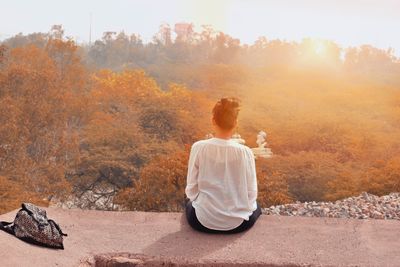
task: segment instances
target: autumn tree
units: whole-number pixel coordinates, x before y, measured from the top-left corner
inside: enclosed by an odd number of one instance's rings
[[[289,185],[286,176],[278,171],[268,171],[267,159],[259,158],[256,161],[256,165],[258,188],[258,195],[257,200],[261,207],[268,207],[274,205],[279,205],[289,203],[294,200],[289,190]]]
[[[64,178],[69,164],[73,164],[78,155],[78,140],[72,130],[68,128],[68,122],[73,108],[67,104],[72,102],[67,101],[66,96],[73,97],[73,92],[66,88],[62,78],[62,73],[58,71],[56,62],[46,50],[31,45],[23,47],[11,49],[5,65],[1,71],[0,86],[1,90],[0,99],[2,111],[0,115],[0,120],[3,124],[0,130],[1,138],[1,154],[0,161],[1,169],[0,174],[19,184],[26,190],[50,200],[54,196],[63,197],[69,194],[69,182]],[[69,68],[69,63],[65,63],[64,67]]]
[[[141,171],[140,178],[134,182],[134,187],[123,191],[117,196],[116,202],[131,210],[160,211],[180,211],[184,208],[185,195],[184,191],[186,186],[187,164],[188,156],[189,154],[188,149],[182,151],[178,151],[172,154],[154,157]]]

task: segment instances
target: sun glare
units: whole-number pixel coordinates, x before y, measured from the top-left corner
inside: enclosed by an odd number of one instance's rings
[[[325,53],[325,45],[323,43],[319,42],[318,41],[315,45],[315,49],[314,47],[315,52],[317,55],[321,55]]]
[[[326,47],[324,43],[323,42],[323,41],[318,40],[314,40],[313,43],[313,49],[315,53],[316,54],[320,56],[326,53]]]

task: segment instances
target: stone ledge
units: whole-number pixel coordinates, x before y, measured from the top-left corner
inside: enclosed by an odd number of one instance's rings
[[[154,267],[158,266],[189,267],[226,267],[259,267],[264,266],[273,267],[282,265],[260,263],[254,262],[237,262],[223,259],[219,260],[195,260],[188,258],[177,257],[173,258],[169,257],[151,256],[142,254],[122,253],[108,253],[96,255],[88,262],[88,266],[105,267],[116,267],[114,266],[123,267]],[[291,264],[284,266],[288,267],[297,267],[303,265]]]
[[[157,266],[162,264],[166,266],[398,266],[400,262],[400,221],[370,220],[274,216],[262,215],[253,228],[244,233],[229,235],[218,235],[199,233],[192,230],[187,224],[182,213],[124,212],[90,211],[86,210],[65,210],[58,208],[46,208],[48,217],[55,220],[68,235],[64,240],[65,250],[53,250],[28,244],[4,232],[0,232],[0,241],[2,248],[0,252],[1,266],[136,266]],[[10,221],[14,219],[17,209],[6,214],[0,215],[0,220]]]

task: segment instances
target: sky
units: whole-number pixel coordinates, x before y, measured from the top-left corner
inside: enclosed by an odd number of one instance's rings
[[[128,34],[137,33],[141,35],[144,41],[148,42],[157,31],[161,23],[168,23],[172,26],[178,22],[192,22],[198,29],[201,25],[210,24],[215,29],[240,39],[242,43],[252,44],[260,36],[264,36],[268,39],[278,39],[290,41],[300,41],[304,38],[326,39],[334,41],[343,47],[354,46],[369,44],[382,49],[394,48],[396,56],[400,56],[400,0],[240,0],[59,0],[0,0],[0,40],[10,37],[20,32],[24,34],[35,32],[48,32],[53,24],[62,24],[65,30],[65,34],[74,38],[78,43],[89,41],[90,20],[92,23],[92,40],[99,39],[105,31],[123,31]]]

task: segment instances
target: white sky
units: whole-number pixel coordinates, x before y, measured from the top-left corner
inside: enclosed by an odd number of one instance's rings
[[[90,14],[92,13],[93,22],[92,39],[99,39],[104,31],[119,31],[123,30],[127,33],[139,33],[145,41],[149,41],[162,22],[167,22],[172,26],[177,22],[192,22],[197,26],[205,24],[212,24],[216,30],[220,30],[240,39],[244,43],[252,43],[260,36],[265,36],[269,39],[281,39],[298,41],[307,37],[326,39],[332,40],[343,46],[353,46],[363,44],[370,44],[377,47],[386,49],[390,47],[394,48],[396,55],[400,57],[400,0],[255,0],[107,0],[0,0],[0,39],[7,38],[18,33],[47,32],[53,24],[62,24],[65,29],[66,35],[74,37],[79,42],[88,41]]]

